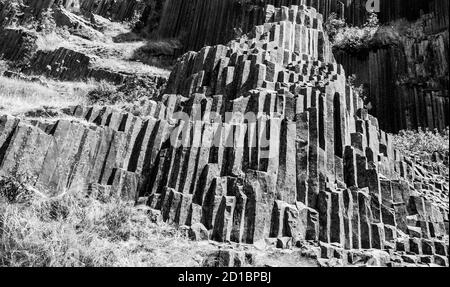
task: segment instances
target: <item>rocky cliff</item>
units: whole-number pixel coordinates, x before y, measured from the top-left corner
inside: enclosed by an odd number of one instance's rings
[[[381,47],[374,47],[369,51],[350,52],[340,50],[337,54],[337,61],[343,65],[349,75],[355,74],[358,78],[358,83],[366,86],[369,100],[373,108],[369,112],[380,119],[380,126],[388,132],[397,132],[402,129],[415,129],[419,127],[442,130],[449,125],[448,104],[448,0],[420,0],[408,1],[400,0],[390,1],[380,1],[380,10],[378,16],[383,25],[401,19],[415,23],[413,35],[401,35],[395,43],[387,43]],[[197,51],[206,45],[223,44],[249,31],[256,25],[266,22],[265,5],[270,3],[276,7],[303,4],[313,7],[326,18],[333,12],[346,19],[349,24],[362,25],[367,20],[366,0],[344,1],[323,0],[307,1],[300,0],[262,1],[251,1],[223,0],[209,1],[193,0],[189,1],[167,0],[158,27],[152,26],[155,37],[180,39],[184,46],[183,51]],[[396,112],[392,114],[392,107],[397,108]]]
[[[197,51],[206,45],[223,44],[242,34],[250,31],[255,25],[259,25],[265,23],[265,6],[269,4],[277,7],[302,4],[315,8],[326,20],[331,13],[336,13],[347,20],[351,25],[363,25],[369,15],[366,6],[372,1],[362,0],[341,1],[335,0],[183,0],[166,0],[163,8],[161,19],[157,28],[153,25],[149,28],[160,38],[178,38],[185,44],[185,51],[192,50]],[[382,23],[386,23],[402,18],[406,18],[410,20],[415,20],[425,13],[435,13],[440,27],[448,27],[448,8],[448,0],[380,0],[379,17]]]
[[[368,98],[374,108],[369,112],[379,118],[381,127],[390,132],[397,132],[402,129],[415,129],[419,127],[442,130],[449,126],[449,99],[448,92],[449,58],[448,1],[429,1],[431,13],[422,15],[419,19],[413,22],[408,22],[404,20],[392,23],[394,28],[383,28],[392,29],[393,39],[384,39],[385,43],[380,43],[362,51],[336,51],[337,61],[343,65],[348,74],[355,74],[358,78],[356,83],[365,85]],[[379,36],[381,38],[385,36],[382,29]]]
[[[5,116],[0,119],[0,175],[27,175],[37,188],[56,195],[75,184],[86,185],[91,192],[100,189],[112,195],[146,202],[153,209],[160,210],[165,221],[180,225],[204,224],[211,239],[225,242],[256,243],[269,238],[278,238],[278,246],[283,247],[308,241],[320,246],[320,257],[328,259],[335,258],[351,262],[357,260],[359,250],[368,249],[388,250],[391,264],[426,262],[448,266],[448,173],[437,166],[423,164],[420,158],[409,157],[394,149],[392,136],[380,130],[378,122],[364,107],[362,99],[347,85],[344,68],[335,61],[327,36],[322,27],[323,17],[313,8],[302,5],[276,8],[270,4],[264,11],[264,23],[253,28],[250,33],[226,45],[208,46],[197,52],[189,52],[179,59],[171,75],[162,102],[149,102],[145,118],[107,108],[77,106],[63,111],[73,120],[26,120]],[[212,32],[218,25],[207,26]],[[209,17],[215,21],[221,17]]]

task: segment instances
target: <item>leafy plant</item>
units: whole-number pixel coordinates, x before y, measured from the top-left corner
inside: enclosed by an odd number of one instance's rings
[[[418,130],[403,130],[399,132],[399,134],[394,137],[394,146],[405,154],[412,155],[419,155],[426,154],[430,155],[436,152],[443,154],[448,156],[449,150],[449,129],[448,127],[442,132],[438,132],[437,130],[431,131],[433,130],[419,128]]]
[[[335,49],[353,52],[356,52],[364,49],[368,49],[374,39],[377,32],[380,27],[378,17],[376,13],[370,13],[367,21],[362,27],[354,26],[350,26],[343,20],[337,18],[336,14],[331,14],[325,24],[325,28],[328,34],[333,47]]]

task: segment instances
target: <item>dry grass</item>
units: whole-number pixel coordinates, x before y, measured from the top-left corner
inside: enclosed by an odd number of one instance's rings
[[[39,34],[39,35],[36,42],[38,50],[47,51],[52,51],[57,49],[61,47],[66,47],[66,42],[67,36],[68,38],[70,34],[67,32],[67,34],[63,34],[60,32],[66,31],[61,29],[58,31],[54,31],[50,33],[46,34]]]
[[[91,82],[86,83],[80,82],[64,82],[48,81],[47,86],[37,82],[28,82],[20,79],[8,78],[0,76],[0,112],[13,115],[21,114],[30,111],[46,107],[55,108],[61,108],[86,103],[86,97],[87,93],[96,87],[96,82]]]
[[[78,266],[82,267],[97,266],[200,266],[202,259],[202,254],[211,248],[189,240],[180,232],[173,227],[163,224],[158,225],[151,222],[148,216],[134,208],[132,204],[120,201],[116,199],[104,200],[94,198],[88,196],[80,190],[73,190],[57,198],[49,199],[44,198],[36,199],[29,203],[1,203],[0,197],[0,211],[3,209],[3,215],[0,213],[0,224],[3,220],[3,227],[0,231],[1,238],[0,243],[0,266]]]

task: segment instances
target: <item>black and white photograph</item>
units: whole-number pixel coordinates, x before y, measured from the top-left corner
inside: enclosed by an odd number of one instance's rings
[[[269,286],[311,267],[328,270],[346,267],[379,267],[390,269],[449,267],[449,0],[0,0],[0,267],[94,267],[148,267],[146,277],[164,275],[166,286]],[[296,267],[285,276],[276,272]]]

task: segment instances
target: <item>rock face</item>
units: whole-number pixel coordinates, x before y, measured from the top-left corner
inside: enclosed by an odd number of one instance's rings
[[[161,211],[162,219],[170,223],[191,226],[201,223],[208,231],[211,240],[252,243],[269,238],[280,238],[276,243],[282,247],[297,241],[311,240],[323,242],[322,257],[343,256],[350,249],[388,249],[420,255],[426,250],[432,260],[446,263],[445,253],[448,248],[448,175],[401,154],[393,148],[392,136],[379,129],[378,121],[364,109],[362,101],[347,84],[343,67],[335,62],[327,37],[322,28],[322,17],[314,8],[293,5],[279,8],[268,6],[265,13],[266,23],[257,26],[248,34],[224,46],[205,47],[198,52],[189,52],[179,59],[171,75],[162,102],[150,102],[146,119],[106,108],[76,107],[64,111],[73,117],[85,119],[89,125],[63,119],[55,123],[42,121],[25,122],[5,115],[0,120],[0,175],[15,175],[30,171],[36,180],[35,185],[54,194],[79,184],[92,189],[106,189],[113,195],[129,199],[148,197],[148,206]]]
[[[23,73],[29,75],[44,75],[48,77],[60,80],[75,81],[81,80],[94,79],[99,81],[104,80],[117,84],[121,84],[128,79],[138,76],[149,80],[153,80],[160,86],[159,82],[167,80],[165,76],[151,75],[145,71],[141,72],[132,66],[127,66],[124,68],[117,68],[111,67],[96,55],[89,54],[79,49],[75,50],[63,47],[56,48],[53,50],[39,50],[38,44],[38,34],[25,28],[6,28],[0,27],[0,58],[13,61],[16,67]],[[60,27],[66,27],[73,30],[78,36],[90,39],[95,39],[104,36],[98,30],[95,21],[88,21],[81,17],[63,8],[54,8],[53,14],[56,25]]]
[[[184,51],[192,50],[197,51],[206,45],[223,44],[242,34],[248,32],[256,25],[261,25],[266,21],[265,6],[269,4],[277,7],[304,4],[314,8],[326,19],[331,13],[335,13],[346,18],[347,22],[354,25],[361,25],[366,21],[368,14],[366,7],[367,0],[340,1],[336,0],[166,0],[160,22],[157,28],[151,24],[149,28],[162,38],[179,38],[185,46]],[[379,0],[380,6],[379,17],[382,23],[405,17],[411,20],[416,19],[423,13],[434,12],[441,23],[448,26],[448,8],[448,1],[444,0]]]
[[[62,80],[85,80],[89,79],[104,80],[117,84],[121,84],[128,78],[135,76],[134,74],[126,71],[121,71],[110,69],[107,67],[100,67],[96,65],[97,58],[86,54],[62,47],[52,51],[44,51],[38,50],[30,60],[28,65],[22,70],[23,73],[31,75],[35,74],[40,75],[44,75],[51,78]],[[164,77],[154,76],[146,76],[154,79],[155,82],[164,80]]]
[[[132,20],[135,16],[139,16],[143,11],[147,5],[146,2],[151,2],[153,1],[139,0],[78,0],[80,3],[80,7],[81,11],[86,11],[109,18],[115,21],[125,21]]]
[[[358,83],[366,86],[369,99],[374,108],[369,112],[380,120],[380,127],[388,132],[397,132],[402,129],[415,129],[419,127],[442,130],[450,124],[448,88],[448,60],[449,42],[448,37],[449,17],[448,0],[380,0],[380,10],[378,14],[381,23],[386,23],[403,18],[413,22],[421,17],[420,24],[412,29],[423,31],[421,36],[403,37],[394,45],[388,45],[357,53],[338,53],[337,62],[343,65],[348,75],[357,74]],[[266,20],[265,5],[270,3],[276,7],[303,4],[313,7],[326,18],[333,12],[344,17],[349,24],[362,25],[367,20],[366,0],[341,1],[327,0],[306,1],[302,0],[266,0],[262,1],[214,0],[193,0],[189,1],[167,0],[164,7],[160,23],[156,28],[152,24],[151,28],[159,38],[178,38],[184,45],[183,51],[197,51],[206,45],[223,44],[251,30],[254,26],[263,24]],[[393,105],[398,110],[392,112]]]
[[[5,59],[16,62],[17,64],[22,63],[26,63],[30,60],[34,53],[37,49],[37,43],[36,45],[37,36],[35,33],[21,29],[10,28],[6,29],[0,29],[0,56]]]
[[[128,79],[132,79],[137,76],[144,78],[149,81],[154,81],[158,89],[166,82],[166,77],[157,75],[139,74],[133,73],[123,70],[118,70],[97,64],[98,58],[94,56],[89,55],[63,47],[50,51],[37,50],[36,41],[37,37],[34,33],[21,29],[8,28],[0,31],[0,37],[4,37],[5,41],[0,41],[0,56],[7,60],[14,61],[24,74],[29,75],[44,75],[50,78],[61,80],[74,81],[92,79],[100,81],[103,80],[117,84],[122,84]]]
[[[380,127],[389,132],[396,132],[402,129],[415,129],[419,127],[442,130],[450,124],[448,87],[449,83],[449,53],[449,40],[448,17],[448,1],[443,3],[442,10],[424,15],[414,23],[411,33],[400,32],[396,42],[358,52],[339,51],[335,54],[337,61],[343,65],[347,73],[357,75],[357,84],[365,85],[368,99],[374,107],[370,112],[380,119]]]

